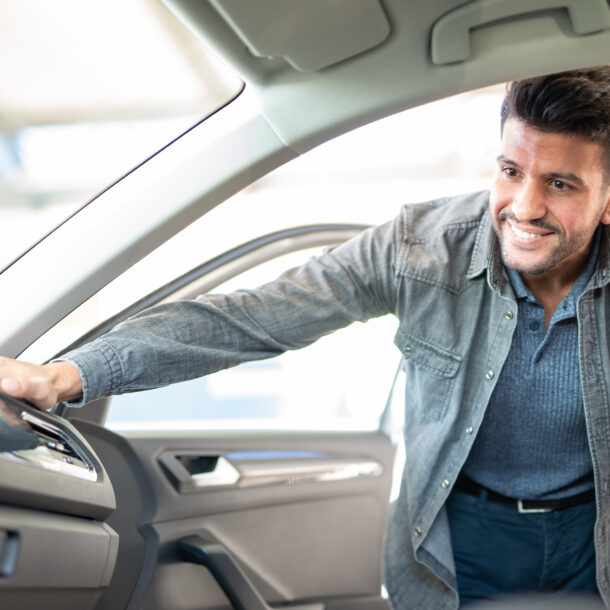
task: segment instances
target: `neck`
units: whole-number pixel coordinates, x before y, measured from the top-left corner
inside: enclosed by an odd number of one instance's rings
[[[532,294],[544,308],[546,326],[547,330],[551,318],[557,306],[568,294],[587,264],[591,249],[590,245],[580,256],[575,259],[563,261],[542,274],[532,275],[521,273],[522,280]]]

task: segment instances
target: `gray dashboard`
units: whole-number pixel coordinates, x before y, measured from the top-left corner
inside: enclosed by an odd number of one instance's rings
[[[0,393],[0,607],[5,609],[18,608],[70,608],[79,609],[92,608],[103,590],[109,584],[115,565],[118,548],[118,535],[104,521],[116,508],[114,492],[106,471],[88,443],[74,427],[64,420]]]

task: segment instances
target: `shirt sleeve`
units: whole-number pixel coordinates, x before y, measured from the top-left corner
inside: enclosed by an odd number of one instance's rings
[[[394,268],[400,233],[397,220],[367,230],[341,245],[283,274],[276,280],[252,290],[240,290],[230,294],[203,295],[193,300],[168,303],[149,308],[121,323],[102,337],[61,357],[78,368],[83,382],[82,400],[66,404],[73,407],[107,395],[150,389],[198,377],[248,361],[273,357],[287,350],[300,349],[328,333],[353,323],[395,311]]]

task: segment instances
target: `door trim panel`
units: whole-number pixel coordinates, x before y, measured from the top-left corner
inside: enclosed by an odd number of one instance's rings
[[[377,459],[338,456],[317,452],[288,451],[272,452],[265,450],[234,452],[223,454],[193,450],[180,451],[168,450],[161,454],[159,462],[167,477],[179,493],[198,493],[208,490],[232,486],[244,488],[277,485],[287,485],[291,486],[318,483],[344,481],[366,477],[380,477],[385,469]]]

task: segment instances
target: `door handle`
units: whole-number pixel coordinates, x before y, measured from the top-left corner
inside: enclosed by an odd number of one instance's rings
[[[240,480],[240,473],[223,455],[209,455],[194,451],[166,451],[159,457],[159,462],[170,480],[179,493],[194,493],[209,489],[216,489],[233,486]]]
[[[179,540],[178,545],[182,560],[191,563],[202,565],[208,569],[223,591],[235,610],[271,610],[260,594],[223,545],[218,543],[212,543],[198,536],[192,536]]]
[[[518,16],[537,11],[565,8],[571,20],[574,31],[580,35],[601,31],[610,27],[610,9],[606,0],[474,0],[451,11],[439,19],[433,26],[431,40],[431,54],[433,63],[439,65],[463,61],[470,57],[470,43],[469,38],[470,30],[478,26],[505,18]]]

